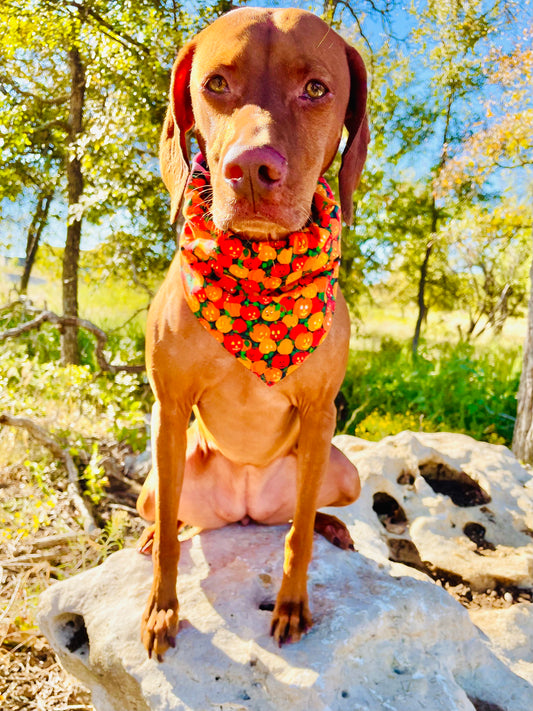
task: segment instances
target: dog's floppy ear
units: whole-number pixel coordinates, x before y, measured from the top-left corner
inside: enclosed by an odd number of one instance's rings
[[[342,161],[339,176],[339,188],[342,214],[346,224],[351,224],[353,216],[353,193],[358,185],[367,154],[367,146],[370,136],[366,111],[367,91],[367,77],[365,65],[359,53],[354,48],[347,46],[347,57],[350,74],[350,96],[345,118],[345,125],[348,131],[348,139],[342,155]]]
[[[171,223],[174,223],[181,206],[184,191],[189,174],[189,161],[187,152],[186,133],[194,126],[194,118],[189,87],[192,62],[195,48],[194,40],[183,47],[178,55],[173,66],[168,109],[164,121],[160,142],[159,155],[162,178],[171,196]]]

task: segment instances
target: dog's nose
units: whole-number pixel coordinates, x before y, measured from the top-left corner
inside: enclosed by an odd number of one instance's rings
[[[261,192],[270,190],[283,185],[287,172],[287,159],[275,149],[269,146],[264,146],[241,151],[229,150],[224,160],[223,173],[225,180],[230,183],[236,192],[242,192],[247,190],[249,185],[253,189]]]

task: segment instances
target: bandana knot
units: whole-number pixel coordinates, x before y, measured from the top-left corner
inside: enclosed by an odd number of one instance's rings
[[[194,160],[192,173],[186,189],[183,213],[186,221],[180,238],[180,255],[185,295],[188,305],[204,328],[248,369],[271,387],[292,372],[323,342],[330,328],[334,311],[340,260],[340,210],[326,181],[320,178],[313,198],[312,219],[304,228],[281,239],[264,241],[243,240],[241,236],[230,231],[219,230],[212,221],[210,201],[206,197],[210,191],[210,176],[204,159],[200,154]]]

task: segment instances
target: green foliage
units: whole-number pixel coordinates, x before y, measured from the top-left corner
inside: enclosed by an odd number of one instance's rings
[[[85,486],[85,492],[93,504],[98,505],[105,495],[105,488],[109,483],[100,459],[98,445],[95,441],[92,446],[91,456],[87,465],[84,470],[82,478]]]
[[[89,365],[62,367],[55,362],[41,360],[39,353],[35,354],[22,343],[9,343],[9,349],[4,345],[0,350],[0,410],[16,415],[29,416],[47,423],[51,432],[60,435],[64,433],[69,442],[81,451],[88,453],[90,468],[88,475],[93,482],[98,480],[98,458],[94,451],[94,439],[128,442],[136,451],[141,451],[146,442],[145,414],[150,407],[151,395],[144,375],[121,373],[115,375],[95,373]]]
[[[6,0],[0,12],[4,32],[0,57],[3,65],[0,80],[0,123],[7,127],[0,137],[0,207],[3,198],[31,200],[32,196],[44,192],[55,193],[59,205],[66,203],[65,162],[74,151],[81,161],[84,183],[83,196],[68,216],[101,225],[101,238],[120,246],[113,262],[120,265],[125,249],[141,270],[160,268],[173,242],[173,232],[168,223],[167,199],[161,187],[156,158],[160,128],[165,109],[168,86],[168,69],[184,36],[181,30],[182,7],[176,4],[148,0],[120,3],[105,0],[87,0],[77,3],[66,0]],[[79,52],[86,76],[82,132],[73,144],[68,121],[70,86],[69,52],[74,46]]]
[[[389,338],[384,338],[378,351],[362,350],[352,352],[345,381],[341,391],[347,403],[347,414],[339,424],[339,431],[366,437],[377,438],[394,433],[405,427],[425,431],[453,431],[466,433],[478,439],[511,444],[516,408],[516,394],[521,363],[520,353],[518,348],[488,347],[475,349],[471,344],[461,342],[454,346],[447,344],[421,347],[419,356],[413,359],[407,346]]]
[[[369,414],[355,426],[354,434],[358,437],[371,441],[378,441],[387,436],[394,435],[406,430],[415,431],[434,431],[429,422],[425,422],[422,416],[417,416],[410,412],[402,413],[382,413],[377,409]]]
[[[120,510],[112,512],[110,519],[105,525],[104,530],[98,542],[98,548],[99,558],[98,562],[103,562],[110,554],[124,548],[126,537],[129,527],[129,518],[127,512]]]
[[[57,495],[49,482],[50,464],[45,475],[43,462],[39,467],[35,462],[27,461],[25,462],[33,480],[41,494],[22,492],[18,495],[0,501],[0,546],[18,538],[22,540],[47,527],[52,522],[57,503]]]

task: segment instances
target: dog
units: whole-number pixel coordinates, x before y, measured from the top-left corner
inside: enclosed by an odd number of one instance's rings
[[[343,380],[347,361],[350,327],[348,310],[336,282],[339,260],[340,210],[322,176],[335,159],[345,125],[348,133],[339,174],[340,208],[346,222],[352,221],[352,199],[365,161],[369,136],[366,108],[367,85],[365,65],[359,53],[317,16],[303,10],[240,8],[220,17],[182,48],[173,66],[169,102],[160,143],[161,173],[171,198],[171,219],[174,223],[183,202],[186,221],[177,253],[148,313],[146,353],[148,375],[155,397],[152,422],[153,466],[138,499],[138,513],[154,524],[145,530],[139,546],[153,557],[154,580],[142,621],[141,637],[149,655],[161,659],[167,649],[174,646],[178,628],[177,571],[179,552],[177,530],[183,523],[209,530],[232,523],[292,524],[285,541],[283,578],[272,615],[271,634],[278,645],[299,640],[312,624],[307,591],[307,568],[312,555],[313,531],[317,531],[342,548],[353,548],[351,537],[339,518],[317,512],[319,507],[348,505],[359,497],[360,485],[357,470],[331,442],[336,416],[334,400]],[[185,134],[194,128],[200,154],[190,167]]]

